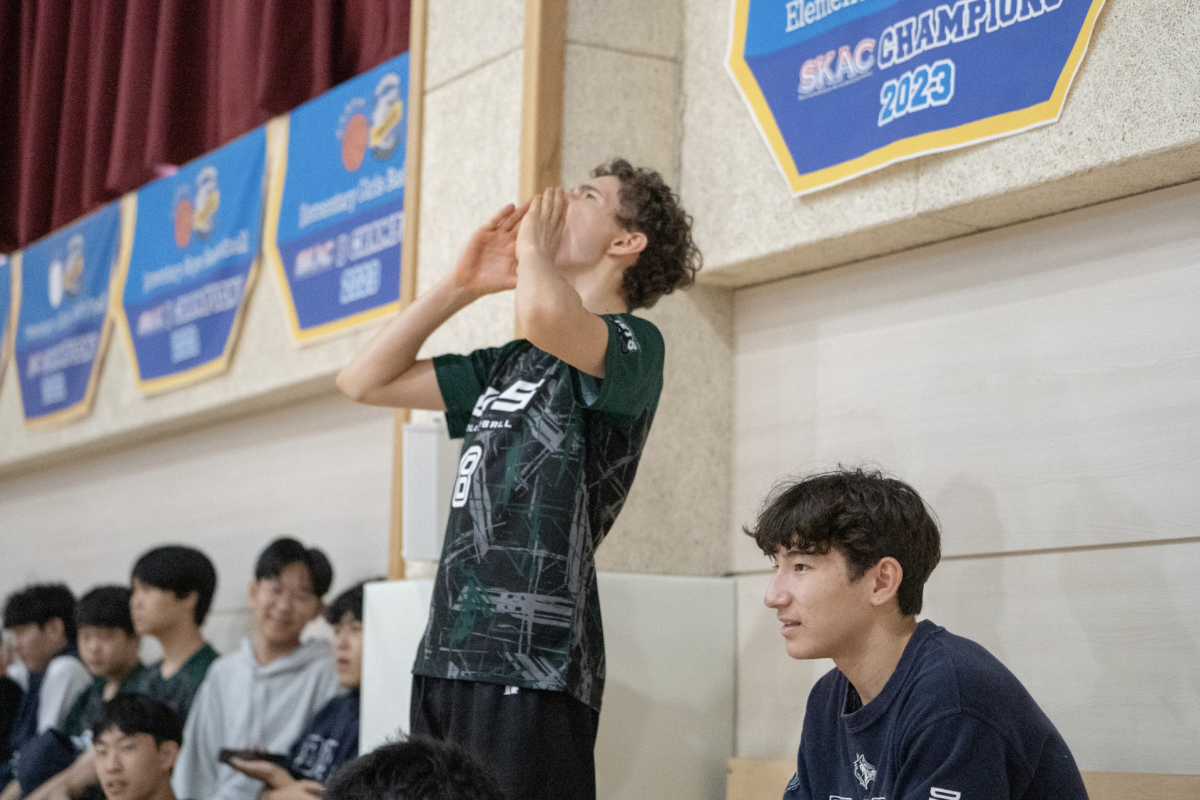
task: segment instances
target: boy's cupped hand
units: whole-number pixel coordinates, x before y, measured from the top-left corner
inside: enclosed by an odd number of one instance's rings
[[[518,227],[530,208],[530,202],[517,206],[507,205],[481,227],[473,233],[458,260],[452,274],[455,285],[479,295],[514,289],[516,285],[516,244]]]
[[[564,191],[559,187],[551,187],[531,199],[528,212],[520,225],[517,241],[517,250],[520,258],[539,257],[552,265],[559,249],[565,224],[567,200]]]

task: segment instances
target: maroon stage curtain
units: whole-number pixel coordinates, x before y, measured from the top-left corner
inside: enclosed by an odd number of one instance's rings
[[[410,0],[0,0],[0,253],[21,247],[156,177],[162,165],[178,165],[210,151],[341,82],[408,49]]]

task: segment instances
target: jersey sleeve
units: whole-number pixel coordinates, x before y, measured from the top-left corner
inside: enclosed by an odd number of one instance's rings
[[[928,724],[905,743],[894,787],[894,800],[1007,800],[1020,794],[1028,783],[1030,770],[1020,760],[1012,746],[990,725],[975,716],[960,712],[942,718]]]
[[[655,325],[647,320],[627,314],[601,316],[608,326],[608,342],[605,358],[605,378],[599,379],[578,370],[573,370],[573,385],[577,399],[587,410],[603,412],[619,416],[634,417],[656,406],[662,389],[665,347],[661,334]]]
[[[450,438],[461,438],[479,397],[485,390],[491,370],[508,346],[498,348],[489,348],[477,350],[467,355],[449,354],[434,357],[433,362],[439,389],[446,407],[446,420]]]

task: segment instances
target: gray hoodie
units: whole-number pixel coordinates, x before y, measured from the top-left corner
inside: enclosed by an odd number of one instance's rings
[[[254,747],[285,755],[315,713],[338,691],[338,676],[330,645],[324,641],[312,641],[264,666],[257,663],[249,639],[244,639],[239,649],[214,661],[195,697],[185,727],[182,747],[171,782],[177,797],[193,800],[255,800],[263,785],[218,762],[219,750]]]

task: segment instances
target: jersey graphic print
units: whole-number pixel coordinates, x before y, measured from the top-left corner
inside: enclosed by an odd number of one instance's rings
[[[570,692],[576,699],[598,709],[604,680],[603,638],[593,555],[626,500],[661,391],[662,349],[660,334],[650,323],[631,317],[604,317],[610,328],[607,378],[598,382],[524,341],[465,356],[442,357],[434,360],[452,434],[465,436],[429,622],[414,668],[415,674]]]
[[[853,765],[855,777],[864,789],[869,789],[871,783],[875,780],[877,771],[864,757],[860,752],[857,757]]]

